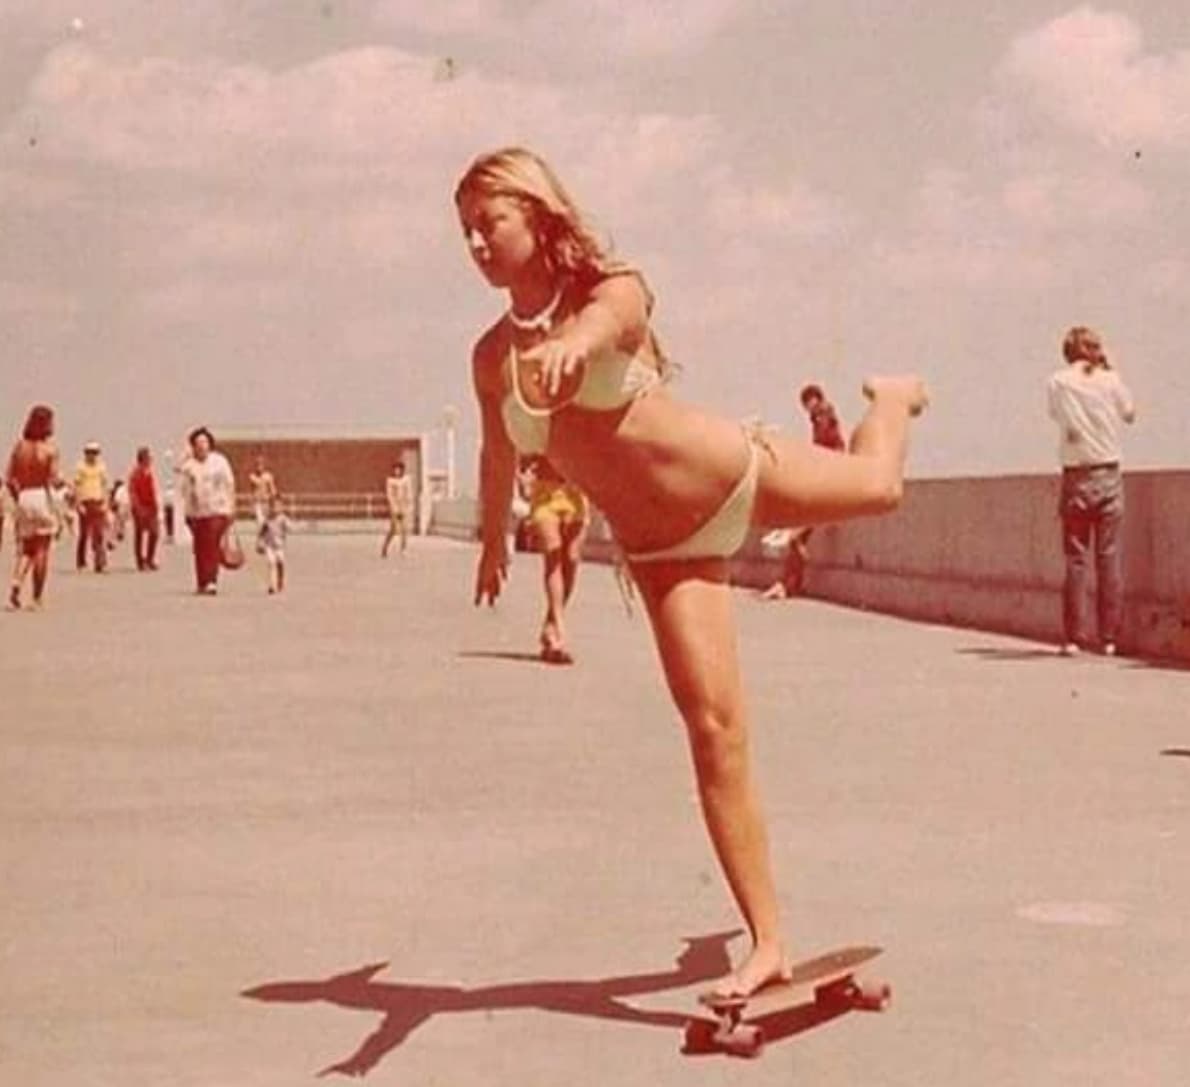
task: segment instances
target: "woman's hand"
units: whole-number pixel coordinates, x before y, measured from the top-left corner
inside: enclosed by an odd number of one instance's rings
[[[484,546],[480,557],[476,575],[474,605],[478,607],[485,599],[489,606],[493,606],[501,591],[502,586],[508,575],[508,556],[505,542],[502,537],[499,543],[488,544]]]
[[[520,353],[519,358],[536,370],[538,389],[551,399],[557,397],[560,391],[588,360],[588,352],[586,347],[565,336],[549,338]]]

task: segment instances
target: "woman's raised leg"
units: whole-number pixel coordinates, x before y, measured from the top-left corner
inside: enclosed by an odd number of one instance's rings
[[[725,562],[718,560],[636,564],[632,569],[648,610],[669,689],[686,726],[701,805],[708,832],[727,881],[752,936],[754,948],[734,972],[719,983],[718,992],[749,994],[765,983],[788,972],[789,962],[780,928],[779,910],[770,861],[767,832],[752,771],[747,723]]]
[[[872,403],[854,432],[848,453],[843,453],[787,439],[770,438],[761,453],[753,524],[764,527],[803,526],[886,512],[900,504],[910,419],[924,409],[927,399],[924,383],[917,377],[880,377],[865,382],[865,391]]]

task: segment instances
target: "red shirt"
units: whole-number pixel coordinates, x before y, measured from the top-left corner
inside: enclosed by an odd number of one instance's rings
[[[810,412],[810,418],[813,435],[813,442],[818,445],[840,451],[846,450],[846,443],[839,422],[834,409],[829,403],[822,402]]]
[[[134,508],[146,510],[156,510],[158,505],[157,485],[153,471],[151,467],[144,467],[137,465],[131,472],[128,483],[131,499],[131,503]]]

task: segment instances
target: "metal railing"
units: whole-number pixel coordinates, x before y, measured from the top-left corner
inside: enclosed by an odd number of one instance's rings
[[[389,515],[387,499],[383,492],[314,492],[310,493],[286,493],[282,499],[282,510],[298,526],[316,527],[319,523],[334,522],[386,521]],[[254,502],[250,494],[239,493],[237,497],[237,516],[247,519],[254,518]],[[415,505],[414,522],[418,520]]]

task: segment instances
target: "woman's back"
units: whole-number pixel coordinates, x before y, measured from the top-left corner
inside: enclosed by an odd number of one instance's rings
[[[47,486],[54,479],[57,450],[53,440],[31,440],[22,438],[14,446],[9,464],[9,481],[19,489],[42,487]]]

